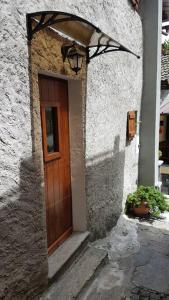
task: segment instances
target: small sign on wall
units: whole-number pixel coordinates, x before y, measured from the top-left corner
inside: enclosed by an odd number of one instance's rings
[[[137,112],[135,111],[129,111],[127,115],[127,138],[130,142],[133,139],[136,134],[137,126]]]

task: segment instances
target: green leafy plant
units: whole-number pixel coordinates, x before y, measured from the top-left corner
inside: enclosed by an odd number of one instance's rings
[[[169,53],[169,41],[168,40],[164,40],[166,41],[162,44],[162,54],[164,55],[168,55]]]
[[[128,195],[126,203],[126,212],[128,213],[132,210],[133,206],[138,207],[139,207],[142,202],[145,202],[149,208],[150,210],[150,214],[155,217],[159,217],[161,212],[168,211],[169,211],[169,206],[167,202],[166,201],[164,194],[160,192],[157,188],[150,186],[139,186],[136,191]]]
[[[163,44],[162,45],[162,49],[167,50],[169,51],[169,40],[165,40]]]

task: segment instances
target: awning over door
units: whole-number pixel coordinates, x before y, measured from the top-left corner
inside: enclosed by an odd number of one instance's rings
[[[75,15],[68,13],[57,11],[41,11],[43,12],[38,12],[27,14],[27,32],[28,40],[31,41],[35,33],[47,27],[49,27],[55,31],[59,32],[65,35],[78,43],[87,49],[88,53],[90,50],[89,60],[99,55],[110,52],[115,51],[124,51],[132,54],[139,58],[139,56],[115,40],[104,33],[97,27],[91,23],[84,19]]]

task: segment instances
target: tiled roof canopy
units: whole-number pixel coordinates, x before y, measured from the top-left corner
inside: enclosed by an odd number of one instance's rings
[[[163,21],[168,21],[169,19],[169,1],[167,0],[163,0]]]
[[[162,81],[166,80],[169,80],[169,55],[164,55],[163,57],[162,55],[161,62],[161,79]]]
[[[169,101],[168,103],[162,104],[160,108],[160,114],[168,114],[169,112]]]

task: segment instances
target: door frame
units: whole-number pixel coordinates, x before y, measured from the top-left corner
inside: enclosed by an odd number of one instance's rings
[[[52,77],[58,79],[65,79],[68,83],[68,99],[69,121],[69,132],[70,154],[70,163],[71,181],[72,203],[72,223],[73,231],[84,232],[87,230],[87,212],[85,192],[85,141],[84,136],[85,130],[84,126],[85,102],[85,91],[83,94],[84,85],[81,79],[76,79],[66,76],[42,70],[38,70],[38,75],[44,75]]]

